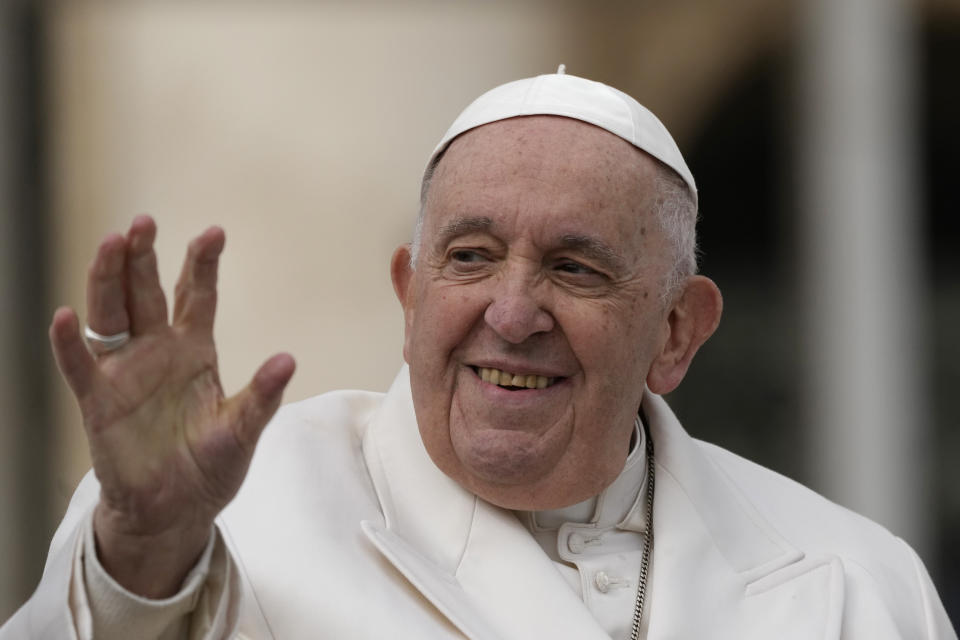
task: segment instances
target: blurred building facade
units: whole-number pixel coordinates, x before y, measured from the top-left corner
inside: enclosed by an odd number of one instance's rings
[[[259,362],[278,349],[293,352],[299,363],[288,401],[337,388],[386,389],[401,362],[401,316],[387,277],[390,253],[412,230],[423,163],[454,115],[483,89],[567,65],[568,72],[607,82],[632,94],[661,117],[677,139],[700,185],[702,266],[726,295],[725,319],[671,402],[690,432],[772,467],[883,523],[920,549],[954,619],[960,614],[960,556],[948,542],[960,536],[960,409],[952,399],[960,372],[960,263],[954,248],[960,232],[952,180],[958,168],[960,93],[951,66],[960,53],[960,3],[950,1],[836,0],[752,0],[655,2],[330,2],[218,3],[10,2],[0,12],[0,236],[0,399],[6,418],[0,436],[0,554],[11,561],[0,577],[0,620],[6,619],[35,587],[53,528],[89,462],[79,415],[49,356],[44,330],[55,307],[66,303],[82,311],[86,266],[103,234],[124,229],[135,214],[148,211],[158,220],[161,279],[172,286],[187,240],[212,223],[227,228],[217,335],[226,392],[239,390]]]

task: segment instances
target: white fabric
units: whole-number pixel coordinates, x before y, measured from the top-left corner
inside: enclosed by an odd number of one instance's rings
[[[427,172],[437,157],[454,138],[478,126],[513,117],[536,115],[556,115],[580,120],[607,130],[661,161],[683,178],[695,202],[697,201],[697,189],[693,176],[686,164],[678,147],[666,128],[655,115],[626,93],[602,83],[563,73],[538,76],[514,81],[495,87],[472,102],[457,118],[440,141],[427,164]]]
[[[191,624],[215,639],[233,609],[238,614],[231,638],[348,638],[599,639],[609,638],[515,515],[492,506],[467,493],[433,466],[422,446],[413,414],[406,369],[386,396],[362,392],[337,392],[283,408],[264,434],[243,488],[217,521],[236,578],[221,590],[227,606],[194,612]],[[642,401],[656,450],[655,538],[648,615],[650,640],[720,638],[738,639],[801,638],[857,640],[957,639],[922,565],[908,546],[880,527],[829,502],[793,482],[720,449],[689,438],[660,397],[647,394]],[[81,485],[52,546],[43,580],[31,600],[0,630],[0,640],[75,638],[68,589],[83,517],[97,498],[97,485],[91,475]]]
[[[86,516],[82,525],[82,547],[77,556],[80,566],[74,564],[71,608],[76,614],[76,628],[80,640],[121,640],[129,638],[154,638],[166,640],[189,637],[189,613],[196,609],[205,583],[209,579],[211,584],[217,583],[216,575],[223,573],[226,562],[226,555],[218,536],[213,535],[195,567],[185,579],[179,592],[171,598],[159,600],[143,598],[126,590],[107,574],[97,558],[91,513]],[[216,546],[218,551],[213,576],[209,573]]]
[[[604,630],[613,638],[628,638],[632,624],[642,559],[642,551],[647,527],[645,509],[647,458],[645,450],[645,435],[638,422],[635,432],[635,444],[620,475],[599,495],[572,507],[536,512],[517,512],[518,516],[570,586]],[[590,507],[589,512],[583,513],[583,506]]]

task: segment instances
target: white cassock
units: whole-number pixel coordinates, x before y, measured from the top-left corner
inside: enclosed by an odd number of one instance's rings
[[[332,393],[282,408],[263,436],[242,489],[217,520],[217,533],[179,595],[165,601],[142,600],[124,592],[104,575],[93,554],[90,515],[99,491],[91,474],[81,483],[55,536],[41,584],[28,603],[0,630],[0,640],[90,638],[471,638],[475,640],[604,639],[623,636],[630,623],[639,564],[638,543],[646,525],[641,501],[645,458],[638,446],[614,486],[589,504],[557,512],[519,515],[490,505],[462,489],[433,465],[420,442],[405,367],[387,395],[352,391]],[[957,640],[921,560],[907,545],[881,527],[821,497],[790,480],[714,446],[689,438],[660,396],[646,394],[642,406],[655,447],[654,547],[643,629],[648,640],[684,639]]]

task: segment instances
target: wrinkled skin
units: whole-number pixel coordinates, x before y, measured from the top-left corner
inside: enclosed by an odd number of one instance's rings
[[[714,283],[697,275],[664,302],[662,287],[673,259],[654,215],[656,166],[651,158],[615,135],[580,121],[550,116],[520,117],[485,125],[463,134],[451,144],[435,172],[425,205],[420,254],[411,269],[409,247],[398,248],[392,263],[394,285],[405,312],[405,359],[409,362],[414,403],[423,441],[435,464],[458,483],[496,505],[518,509],[542,509],[570,505],[598,493],[612,481],[623,467],[644,384],[663,394],[679,384],[694,353],[716,327],[722,302]],[[552,378],[556,383],[543,389],[510,390],[480,379],[481,368]]]
[[[294,372],[293,358],[281,353],[263,364],[245,389],[232,398],[225,398],[220,384],[212,332],[216,302],[217,264],[225,242],[222,229],[210,228],[191,243],[176,290],[172,322],[168,320],[166,298],[159,284],[153,243],[157,229],[153,220],[145,216],[136,218],[126,236],[110,235],[103,241],[89,271],[87,295],[88,325],[103,336],[130,330],[132,341],[117,351],[93,357],[85,348],[76,314],[66,307],[56,310],[49,334],[56,359],[81,408],[95,473],[101,485],[101,496],[93,517],[99,558],[107,571],[125,587],[145,597],[163,597],[174,594],[209,539],[213,520],[240,488],[261,430],[279,405],[282,391]]]

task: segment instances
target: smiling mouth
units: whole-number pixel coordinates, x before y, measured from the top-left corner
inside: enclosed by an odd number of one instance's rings
[[[551,386],[561,379],[534,374],[516,374],[493,368],[470,367],[482,380],[510,390],[535,389],[544,389]]]

